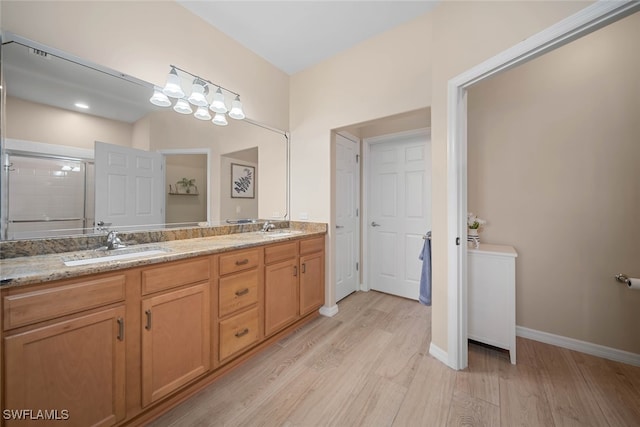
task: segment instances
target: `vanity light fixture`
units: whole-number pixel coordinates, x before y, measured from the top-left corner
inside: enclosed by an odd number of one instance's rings
[[[185,94],[180,84],[180,77],[178,76],[176,68],[172,67],[169,74],[164,88],[163,93],[169,97],[176,98],[184,98]]]
[[[172,109],[181,114],[193,114],[192,105],[199,107],[194,115],[198,120],[211,120],[214,124],[222,126],[228,125],[226,117],[227,112],[232,119],[243,120],[245,116],[239,94],[201,77],[186,71],[174,65],[170,65],[171,69],[164,89],[155,87],[154,92],[150,99],[151,104],[162,107],[171,107],[172,101],[168,97],[177,99]],[[190,95],[186,99],[181,81],[191,82]],[[231,104],[231,111],[226,104],[224,92],[228,92],[227,96],[232,95],[236,97]],[[207,107],[216,114],[212,119]],[[208,98],[210,90],[213,94],[210,104]],[[216,88],[215,93],[212,88]]]
[[[194,115],[196,119],[203,120],[211,120],[212,118],[206,106],[199,106],[197,110]]]
[[[154,93],[150,100],[151,103],[157,106],[163,107],[167,107],[171,106],[171,102],[167,96],[161,91],[163,90],[157,87],[154,87]]]

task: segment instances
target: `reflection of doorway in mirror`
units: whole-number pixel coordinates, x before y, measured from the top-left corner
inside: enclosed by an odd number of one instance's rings
[[[165,165],[166,169],[165,181],[167,186],[166,207],[166,224],[179,223],[185,223],[196,224],[207,220],[207,154],[165,154]],[[181,183],[185,180],[194,184],[189,187],[189,193]]]
[[[258,163],[258,147],[253,147],[248,149],[227,153],[221,156],[220,185],[220,217],[222,220],[231,219],[258,219],[258,202],[259,182],[256,178],[259,176]],[[252,168],[253,179],[253,198],[234,198],[230,190],[232,187],[232,165],[236,165],[240,164]]]

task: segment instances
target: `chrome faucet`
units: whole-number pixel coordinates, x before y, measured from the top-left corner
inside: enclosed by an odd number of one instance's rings
[[[107,238],[106,249],[109,250],[118,249],[126,247],[126,243],[125,245],[118,236],[118,232],[114,230],[113,230],[108,233]]]
[[[263,232],[267,232],[272,230],[276,228],[275,225],[276,224],[271,223],[268,221],[266,221],[263,226],[262,230]]]

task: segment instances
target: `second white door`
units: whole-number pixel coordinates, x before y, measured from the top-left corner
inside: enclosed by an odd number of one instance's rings
[[[359,144],[348,139],[341,135],[336,135],[336,228],[335,232],[336,250],[336,302],[359,289],[358,263],[359,259],[359,214],[358,210],[359,202]]]
[[[367,203],[368,231],[368,284],[371,289],[416,300],[419,298],[419,286],[422,262],[418,259],[424,243],[423,237],[431,227],[431,146],[430,135],[427,131],[408,135],[389,136],[374,142],[368,141],[370,149]]]

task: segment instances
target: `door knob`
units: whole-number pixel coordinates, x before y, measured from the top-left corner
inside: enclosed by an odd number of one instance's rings
[[[372,223],[371,221],[371,226],[376,227],[382,226],[374,221]]]

